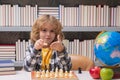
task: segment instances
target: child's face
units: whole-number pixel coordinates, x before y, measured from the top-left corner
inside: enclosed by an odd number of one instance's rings
[[[42,31],[41,29],[39,35],[40,33],[40,39],[43,39],[45,43],[47,43],[49,46],[51,42],[52,43],[55,38],[55,30],[53,26],[49,24],[45,24],[43,28],[42,27]]]

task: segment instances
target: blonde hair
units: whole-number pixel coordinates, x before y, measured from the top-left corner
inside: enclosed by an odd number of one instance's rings
[[[61,39],[63,40],[64,36],[62,32],[62,28],[63,28],[60,22],[59,23],[59,19],[58,21],[54,16],[48,15],[43,15],[39,17],[34,23],[32,27],[30,38],[32,43],[34,44],[36,41],[37,40],[39,39],[39,35],[40,29],[41,31],[43,27],[44,29],[44,25],[47,23],[51,24],[54,28],[55,30],[55,34],[56,34],[54,42],[55,41],[57,40],[57,35],[59,34]]]

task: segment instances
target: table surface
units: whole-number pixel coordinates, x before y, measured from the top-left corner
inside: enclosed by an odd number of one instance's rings
[[[31,73],[30,72],[22,71],[16,71],[16,75],[4,75],[0,76],[0,80],[31,80]],[[95,80],[95,79],[94,79],[90,76],[88,71],[82,71],[81,75],[80,73],[79,75],[77,71],[75,71],[76,75],[78,76],[79,80]],[[112,79],[115,80],[120,80],[120,79]],[[97,79],[96,80],[100,80],[101,79]]]

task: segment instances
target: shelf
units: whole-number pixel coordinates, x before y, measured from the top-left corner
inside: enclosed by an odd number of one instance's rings
[[[63,32],[99,32],[104,30],[105,31],[120,31],[120,27],[64,27],[63,30]],[[31,27],[29,26],[25,26],[27,27],[0,27],[0,32],[8,32],[6,31],[15,32],[30,32],[31,31]]]
[[[63,31],[68,32],[94,32],[107,31],[120,31],[120,27],[64,27]]]
[[[24,27],[1,27],[0,25],[0,32],[8,32],[6,31],[14,32],[27,32],[31,31],[31,27],[28,26]]]

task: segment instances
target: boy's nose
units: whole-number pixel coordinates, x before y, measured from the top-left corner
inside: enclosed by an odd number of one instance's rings
[[[50,32],[48,30],[47,35],[50,35]]]

